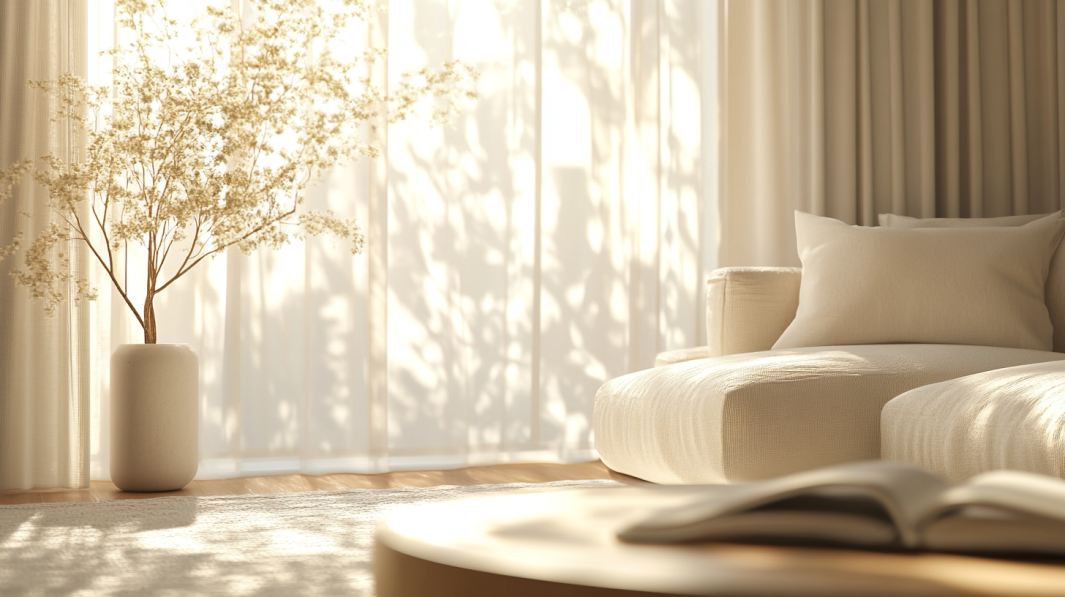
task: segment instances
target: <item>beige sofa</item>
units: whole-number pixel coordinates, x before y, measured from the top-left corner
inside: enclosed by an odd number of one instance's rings
[[[881,457],[881,411],[891,399],[926,385],[1001,369],[1065,360],[1065,301],[1057,300],[1060,289],[1047,289],[1048,309],[1055,328],[1054,351],[947,344],[875,344],[770,350],[797,313],[802,272],[796,268],[728,268],[715,271],[708,282],[707,307],[708,346],[660,354],[654,368],[611,380],[597,392],[594,421],[596,447],[606,465],[619,472],[659,483],[728,483],[748,481],[844,462]],[[911,431],[921,423],[953,424],[920,417],[907,417],[905,407],[892,411],[893,434],[917,445],[940,433],[934,425],[916,435]],[[1029,416],[1026,425],[1039,425]],[[949,412],[951,404],[936,412]]]

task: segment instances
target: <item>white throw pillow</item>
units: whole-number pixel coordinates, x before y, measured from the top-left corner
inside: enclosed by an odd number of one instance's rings
[[[1013,216],[987,218],[933,218],[921,219],[891,214],[879,214],[878,219],[881,226],[900,228],[935,228],[1017,226],[1041,219],[1061,217],[1062,211],[1049,214]],[[1054,330],[1053,341],[1053,351],[1065,353],[1065,243],[1061,243],[1051,261],[1047,280],[1044,291],[1046,303]]]
[[[851,226],[837,220],[796,212],[797,245],[803,268],[797,315],[772,348],[893,343],[965,344],[1051,351],[1053,331],[1043,296],[1051,257],[1065,231],[1065,218],[1046,218],[1016,227],[898,229]]]

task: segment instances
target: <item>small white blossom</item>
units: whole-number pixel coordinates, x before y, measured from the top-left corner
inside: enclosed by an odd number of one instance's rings
[[[355,219],[340,219],[331,211],[322,212],[316,211],[310,211],[299,215],[299,223],[306,233],[300,235],[301,240],[309,236],[316,236],[327,232],[332,234],[336,240],[350,240],[352,254],[360,254],[364,248],[365,240],[360,227]]]

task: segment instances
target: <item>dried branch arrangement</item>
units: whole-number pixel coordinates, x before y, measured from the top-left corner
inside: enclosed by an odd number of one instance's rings
[[[24,268],[11,271],[17,284],[27,287],[51,315],[65,298],[94,300],[97,290],[70,271],[70,243],[84,243],[143,328],[145,343],[156,343],[155,298],[198,264],[234,245],[248,253],[264,245],[277,248],[296,238],[328,233],[348,242],[354,255],[362,251],[364,239],[357,221],[300,208],[309,184],[339,163],[357,156],[378,157],[379,148],[359,135],[364,123],[375,125],[402,120],[424,107],[430,111],[432,125],[446,123],[462,102],[476,97],[477,70],[456,60],[406,75],[393,94],[387,95],[367,77],[356,75],[384,56],[386,48],[371,48],[353,56],[336,56],[330,46],[352,23],[369,19],[377,7],[365,0],[343,0],[324,7],[315,0],[251,0],[252,14],[241,15],[228,8],[213,7],[185,26],[167,15],[165,0],[118,0],[116,10],[120,26],[131,33],[132,43],[107,52],[114,56],[114,89],[93,87],[77,76],[66,75],[53,82],[30,82],[56,106],[55,125],[72,127],[77,159],[64,160],[54,155],[18,162],[0,172],[0,202],[24,176],[31,176],[48,191],[53,223],[25,248]],[[127,277],[130,245],[140,245],[136,256],[146,255],[144,303],[136,306]],[[0,248],[0,260],[21,250],[21,232],[10,246]]]

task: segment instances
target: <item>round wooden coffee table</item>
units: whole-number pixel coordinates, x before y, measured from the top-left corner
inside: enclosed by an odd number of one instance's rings
[[[631,487],[550,491],[475,498],[411,509],[382,522],[377,529],[374,563],[378,597],[459,597],[533,595],[570,596],[700,595],[705,596],[962,595],[1065,596],[1065,566],[931,553],[908,554],[829,549],[722,544],[668,546],[624,544],[614,537],[616,528],[658,509],[685,502],[706,488],[675,486],[635,486]]]

